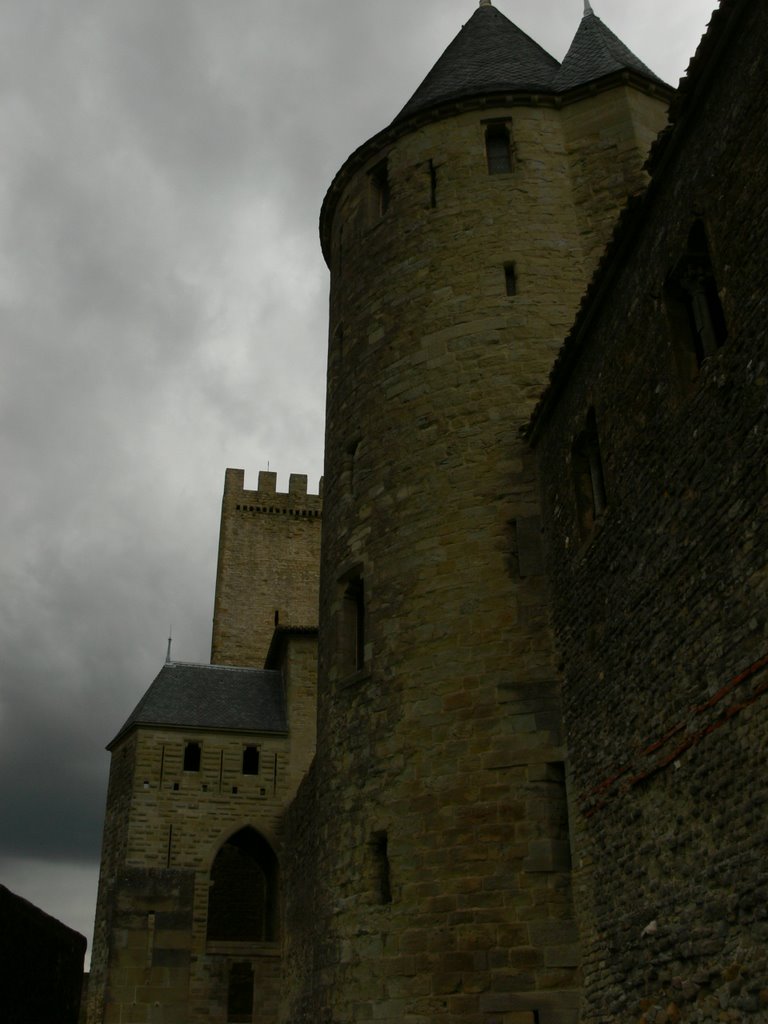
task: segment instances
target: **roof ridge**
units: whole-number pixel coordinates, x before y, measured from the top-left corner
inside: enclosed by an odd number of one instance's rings
[[[173,660],[169,662],[164,662],[163,669],[167,666],[175,666],[193,668],[198,668],[237,672],[254,672],[271,671],[255,665],[246,666],[212,663],[204,663]]]

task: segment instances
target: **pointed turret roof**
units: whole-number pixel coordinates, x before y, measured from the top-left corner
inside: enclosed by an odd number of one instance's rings
[[[575,37],[554,81],[555,89],[560,92],[580,86],[617,71],[632,70],[655,82],[662,82],[594,13],[589,3],[585,3],[585,12]]]
[[[441,103],[483,94],[520,91],[551,92],[560,63],[488,2],[483,2],[443,53],[409,101],[394,120],[393,124],[418,111],[433,107]]]
[[[637,58],[599,19],[585,0],[585,13],[563,65],[491,5],[491,0],[480,0],[480,6],[450,44],[408,102],[390,124],[356,149],[337,173],[325,197],[320,218],[320,232],[324,256],[330,260],[330,229],[335,207],[348,176],[423,118],[439,118],[455,113],[455,106],[467,109],[493,105],[502,107],[531,102],[532,95],[551,105],[580,99],[582,88],[602,79],[602,88],[611,88],[623,72],[631,72],[634,86],[670,100],[674,92]]]

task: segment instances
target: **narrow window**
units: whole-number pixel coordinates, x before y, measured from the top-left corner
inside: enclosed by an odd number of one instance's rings
[[[683,378],[688,383],[696,380],[703,362],[720,348],[727,339],[727,327],[710,258],[706,231],[701,221],[696,221],[689,234],[685,253],[669,276],[665,285],[665,302],[676,348],[676,353]]]
[[[546,780],[550,790],[550,797],[552,812],[550,819],[550,826],[553,830],[554,860],[560,870],[570,871],[572,867],[572,859],[570,837],[570,829],[565,766],[564,762],[550,762],[546,767],[547,776]]]
[[[362,669],[364,665],[365,631],[365,616],[364,583],[361,575],[355,574],[344,582],[340,627],[340,650],[342,671],[349,673]]]
[[[509,296],[513,296],[517,294],[516,270],[514,263],[506,263],[504,266],[506,293]]]
[[[434,162],[430,158],[429,163],[430,191],[430,207],[434,209],[437,205],[437,171]]]
[[[197,742],[189,742],[185,744],[183,764],[183,771],[196,772],[200,771],[201,757],[201,745]]]
[[[587,537],[591,532],[595,523],[607,506],[607,502],[603,470],[594,409],[590,409],[587,416],[585,428],[574,442],[572,450],[572,462],[579,520],[582,536]]]
[[[360,438],[357,438],[348,445],[345,454],[345,468],[348,472],[347,493],[354,494],[356,482],[355,474],[358,451],[360,446]]]
[[[486,125],[485,140],[488,171],[491,174],[511,172],[512,168],[511,146],[510,133],[505,123],[494,122]]]
[[[384,215],[389,207],[390,193],[387,158],[381,161],[371,170],[369,175],[371,184],[372,210],[375,217],[380,217]]]
[[[243,751],[242,766],[242,774],[247,775],[259,775],[259,748],[256,746],[246,746]]]
[[[342,326],[338,324],[333,336],[333,345],[331,353],[339,363],[343,363],[344,353],[344,331]]]
[[[388,904],[392,902],[390,871],[390,865],[388,853],[388,838],[386,830],[372,833],[370,844],[373,855],[376,895],[380,904]]]
[[[227,1024],[250,1024],[253,1018],[254,976],[254,972],[252,964],[248,962],[237,962],[231,964],[229,972],[227,1003]]]

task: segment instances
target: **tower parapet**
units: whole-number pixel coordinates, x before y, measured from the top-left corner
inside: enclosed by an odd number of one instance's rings
[[[277,472],[259,470],[257,490],[247,490],[244,485],[245,474],[243,469],[228,468],[225,473],[224,500],[231,499],[244,510],[259,506],[260,510],[267,505],[297,514],[320,516],[322,508],[323,481],[321,477],[317,495],[308,491],[308,479],[306,474],[290,474],[288,492],[277,492]]]

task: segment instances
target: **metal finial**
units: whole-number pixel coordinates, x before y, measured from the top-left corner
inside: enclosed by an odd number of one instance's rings
[[[169,627],[169,633],[167,649],[166,663],[170,663],[171,661],[172,627]]]
[[[492,0],[479,0],[479,7],[490,6],[492,6]]]
[[[591,5],[590,0],[584,0],[584,15],[590,14],[594,13]]]

